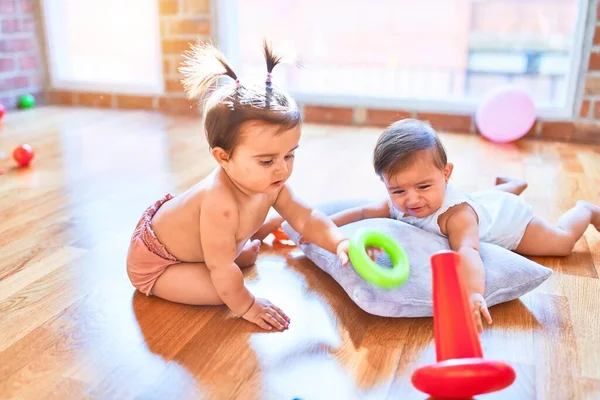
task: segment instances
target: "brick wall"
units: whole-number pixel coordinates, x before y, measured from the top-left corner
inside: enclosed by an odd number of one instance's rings
[[[44,86],[45,74],[42,47],[36,21],[38,11],[35,0],[0,0],[0,103],[8,109],[14,109],[19,96],[29,93],[40,99]]]
[[[195,41],[197,37],[209,39],[211,35],[211,25],[210,0],[152,0],[159,2],[160,21],[165,87],[165,94],[161,96],[140,96],[123,94],[103,93],[92,93],[61,91],[52,90],[47,93],[48,102],[55,104],[128,109],[154,109],[168,113],[189,114],[198,115],[199,111],[194,102],[188,101],[179,80],[178,68],[181,61],[181,53],[189,48],[189,43]]]
[[[584,121],[595,120],[600,120],[600,24],[600,5],[596,13],[594,23],[594,32],[592,38],[591,50],[589,56],[588,70],[585,75],[583,99],[579,109],[579,118]]]

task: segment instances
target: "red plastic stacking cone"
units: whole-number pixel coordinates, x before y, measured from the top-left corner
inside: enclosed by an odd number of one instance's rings
[[[434,254],[431,258],[433,294],[434,331],[437,362],[457,358],[470,358],[475,357],[482,358],[483,354],[475,324],[472,317],[470,303],[464,281],[459,273],[460,256],[457,252],[448,251]]]
[[[434,397],[453,398],[465,398],[501,390],[512,384],[517,376],[511,366],[499,361],[489,361],[484,359],[482,349],[473,319],[466,286],[459,269],[461,261],[460,255],[452,251],[443,251],[434,254],[431,258],[432,271],[434,332],[437,363],[417,369],[412,376],[412,383],[417,389]]]

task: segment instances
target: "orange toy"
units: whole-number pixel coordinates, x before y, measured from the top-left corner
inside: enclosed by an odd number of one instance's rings
[[[280,243],[283,243],[290,240],[289,238],[281,226],[278,226],[272,233],[274,236],[276,241]]]
[[[434,331],[437,363],[419,368],[412,374],[412,383],[417,389],[434,397],[449,398],[467,398],[504,389],[512,384],[516,377],[515,372],[511,366],[500,361],[492,361],[484,359],[480,342],[472,316],[465,283],[459,271],[461,260],[459,253],[452,251],[440,251],[431,257],[433,285],[433,305]]]

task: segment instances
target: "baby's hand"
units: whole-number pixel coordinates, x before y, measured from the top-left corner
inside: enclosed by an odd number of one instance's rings
[[[288,328],[290,320],[288,316],[278,307],[272,304],[268,299],[256,298],[253,304],[247,312],[241,317],[246,320],[255,324],[266,330],[272,330],[272,328],[282,331]]]
[[[348,239],[344,239],[339,243],[337,247],[336,252],[341,262],[342,266],[346,266],[348,264],[349,260],[348,251],[349,245],[349,241]],[[309,242],[302,237],[301,236],[298,242],[300,243],[298,244],[310,244]]]
[[[377,247],[367,247],[366,249],[367,255],[372,259],[370,260],[376,261],[376,257],[378,253],[382,253],[385,251],[381,248]]]
[[[478,333],[483,333],[483,327],[481,315],[483,315],[488,324],[492,324],[492,319],[490,314],[488,310],[486,302],[483,296],[479,293],[473,293],[470,297],[473,316],[476,326]]]
[[[339,243],[337,247],[336,252],[341,262],[342,266],[346,266],[347,265],[349,261],[349,257],[348,253],[349,249],[349,241],[348,239],[344,239]]]

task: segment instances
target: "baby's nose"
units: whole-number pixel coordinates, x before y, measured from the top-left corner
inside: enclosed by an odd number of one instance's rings
[[[409,195],[407,201],[407,205],[410,207],[414,206],[419,204],[420,200],[420,196],[418,194],[414,193],[409,193]]]
[[[276,164],[275,173],[276,174],[282,174],[287,172],[287,166],[285,162],[280,162]]]

